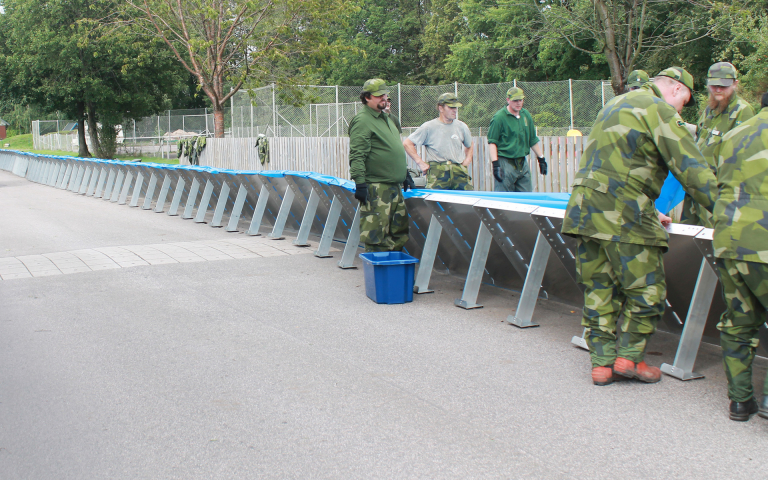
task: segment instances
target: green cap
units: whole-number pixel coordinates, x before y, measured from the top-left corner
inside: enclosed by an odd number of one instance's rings
[[[444,93],[438,97],[437,104],[440,105],[444,105],[450,107],[459,107],[464,106],[458,100],[457,96],[452,93]]]
[[[525,98],[524,93],[522,89],[518,87],[511,87],[507,92],[507,98],[513,100],[520,100]]]
[[[737,78],[737,70],[731,63],[725,62],[719,62],[714,64],[709,68],[707,80],[707,86],[722,86],[727,87],[732,85]]]
[[[638,88],[640,87],[649,81],[649,77],[648,73],[643,70],[633,70],[629,75],[627,79],[627,87],[631,89],[632,88]]]
[[[681,83],[687,87],[693,95],[694,85],[694,81],[692,75],[684,69],[680,67],[673,66],[659,72],[656,76],[665,76],[673,79]]]
[[[385,94],[389,94],[389,90],[385,89],[387,88],[386,82],[382,79],[376,78],[374,79],[370,79],[365,82],[363,86],[363,92],[369,93],[373,96],[377,97]]]

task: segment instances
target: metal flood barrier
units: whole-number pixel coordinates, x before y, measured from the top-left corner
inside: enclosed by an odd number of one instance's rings
[[[360,244],[358,203],[354,198],[354,182],[312,172],[219,170],[208,167],[140,163],[39,155],[5,150],[0,152],[0,168],[41,184],[114,203],[174,216],[230,231],[258,235],[262,227],[270,230],[266,237],[283,240],[285,231],[296,233],[295,245],[309,246],[309,234],[320,238],[315,256],[328,257],[333,240],[345,244],[337,266],[351,269]],[[413,287],[416,294],[428,293],[433,270],[464,278],[464,288],[453,303],[463,309],[481,308],[481,284],[492,285],[520,293],[516,307],[506,321],[521,328],[537,326],[533,316],[539,299],[553,299],[582,309],[583,293],[576,281],[576,246],[574,238],[559,234],[569,194],[462,192],[418,190],[404,194],[410,222],[410,236],[404,251],[421,259]],[[701,377],[692,370],[701,341],[719,344],[716,324],[724,308],[712,252],[712,229],[675,224],[669,228],[669,251],[664,257],[668,291],[666,310],[658,329],[681,336],[674,363],[661,365],[666,374],[685,380]],[[767,356],[768,329],[761,328],[760,356]],[[579,324],[574,326],[573,344],[586,348]]]

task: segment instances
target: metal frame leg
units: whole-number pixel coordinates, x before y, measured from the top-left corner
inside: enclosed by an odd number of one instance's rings
[[[91,166],[87,166],[85,170],[82,180],[77,193],[83,195],[86,193],[92,172]]]
[[[270,193],[266,185],[262,185],[252,219],[251,223],[247,232],[248,235],[255,236],[261,235],[259,232],[265,210],[266,210],[268,200]]]
[[[151,209],[151,205],[154,193],[157,183],[157,177],[154,172],[151,175],[150,179],[145,196],[145,199],[141,209],[146,210]]]
[[[78,165],[76,173],[70,178],[70,182],[67,188],[68,191],[75,191],[75,186],[80,184],[78,183],[82,181],[82,176],[84,172],[84,169],[82,165]]]
[[[104,188],[107,178],[108,174],[108,170],[105,168],[101,168],[101,170],[95,191],[94,192],[94,198],[101,198],[103,193]]]
[[[55,187],[58,182],[58,181],[60,174],[62,164],[57,162],[52,175],[48,184],[49,186],[54,187]]]
[[[139,198],[143,184],[144,178],[143,172],[139,171],[137,175],[134,187],[131,201],[129,205],[131,207],[138,207]]]
[[[196,202],[196,198],[199,190],[200,184],[199,180],[195,177],[190,187],[190,190],[182,217],[184,219],[189,219],[193,218],[192,213]]]
[[[292,188],[287,188],[283,197],[280,209],[271,233],[266,236],[274,240],[279,240],[284,239],[283,231],[295,195]]]
[[[221,222],[222,218],[229,196],[230,189],[229,185],[225,182],[223,182],[219,192],[218,200],[210,226],[213,227],[222,227]]]
[[[705,377],[703,375],[695,373],[693,369],[712,301],[718,281],[717,275],[708,263],[705,257],[702,262],[691,302],[673,365],[665,363],[661,364],[661,371],[682,381]]]
[[[178,215],[178,208],[182,197],[185,184],[185,181],[183,177],[179,176],[173,198],[172,199],[171,205],[167,213],[170,216],[174,216]]]
[[[65,170],[65,173],[61,181],[57,186],[57,188],[62,189],[66,188],[65,187],[68,183],[72,172],[73,166],[72,164],[68,164]]]
[[[334,195],[332,201],[319,244],[317,249],[314,255],[319,258],[327,258],[332,256],[329,253],[342,208],[341,202],[336,195]]]
[[[120,205],[126,204],[127,198],[129,193],[133,178],[133,174],[129,171],[125,176],[124,181],[120,190],[117,203]],[[118,190],[118,185],[116,184],[114,192]]]
[[[55,188],[61,188],[63,181],[67,168],[66,164],[62,163],[60,166],[58,175],[53,185],[51,185]]]
[[[541,287],[541,283],[547,266],[551,248],[543,233],[539,231],[521,295],[514,315],[509,315],[506,322],[521,328],[525,328],[538,326],[538,324],[532,322],[532,318]]]
[[[589,351],[589,348],[586,339],[587,330],[588,329],[584,328],[581,336],[573,336],[571,342],[574,345],[585,350]]]
[[[354,217],[343,253],[338,265],[340,268],[345,269],[356,268],[353,263],[360,241],[360,207],[358,206]]]
[[[454,301],[455,305],[461,308],[468,309],[482,308],[482,305],[476,303],[483,275],[485,271],[485,267],[492,240],[492,235],[485,225],[481,221],[475,245],[473,249],[470,265],[467,273],[464,287],[462,297]]]
[[[194,223],[203,223],[205,220],[205,216],[208,210],[210,199],[212,195],[214,186],[210,180],[207,180],[198,208],[197,213],[194,219]]]
[[[430,221],[427,234],[414,285],[414,293],[420,294],[431,293],[434,291],[429,289],[429,284],[433,268],[442,231],[442,226],[434,215],[432,215]]]
[[[293,245],[305,247],[310,245],[308,242],[308,238],[315,216],[319,201],[319,197],[314,188],[311,191],[309,199],[302,220],[297,237],[293,242]]]
[[[154,211],[156,213],[162,213],[167,199],[167,195],[169,191],[171,183],[170,175],[166,174],[163,181],[158,197]]]
[[[109,172],[106,185],[102,197],[103,200],[108,201],[111,199],[111,195],[114,188],[114,184],[116,179],[116,172],[114,168],[109,168]]]
[[[121,170],[120,170],[117,175],[110,200],[110,202],[118,202],[122,189],[124,189],[126,185],[130,186],[132,177],[131,171],[127,174]]]
[[[86,191],[86,196],[90,197],[93,196],[99,177],[100,170],[98,173],[97,171],[97,167],[94,167],[91,176],[91,180]]]
[[[227,226],[225,230],[229,232],[233,232],[237,231],[238,224],[239,222],[244,204],[247,197],[247,189],[244,184],[240,184],[236,198],[234,203],[232,212],[229,219]]]

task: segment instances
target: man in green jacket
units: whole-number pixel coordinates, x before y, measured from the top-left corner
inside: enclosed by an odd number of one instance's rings
[[[669,172],[674,175],[699,204],[711,209],[716,195],[717,182],[679,114],[685,104],[692,101],[693,77],[681,67],[671,67],[661,72],[650,82],[639,89],[614,98],[600,111],[586,143],[563,222],[562,233],[574,236],[577,242],[577,271],[579,282],[585,287],[582,325],[586,326],[586,339],[590,350],[593,382],[598,386],[612,383],[614,373],[652,383],[660,380],[660,369],[645,364],[644,357],[647,343],[664,311],[666,284],[662,254],[667,250],[669,237],[659,220],[654,203]],[[617,321],[623,313],[623,319],[617,339]]]
[[[632,91],[638,89],[650,81],[649,76],[644,70],[634,70],[627,76],[627,87],[628,91]]]
[[[507,92],[507,106],[496,112],[491,121],[487,137],[494,179],[496,180],[494,190],[505,192],[532,192],[531,172],[526,158],[532,149],[537,156],[540,171],[542,175],[547,175],[547,164],[541,148],[540,141],[537,136],[532,116],[523,106],[525,96],[523,90],[517,87],[512,87]]]
[[[724,135],[755,115],[751,106],[737,94],[738,87],[737,70],[733,65],[727,62],[719,62],[711,66],[708,72],[707,84],[709,93],[709,100],[706,108],[699,119],[697,131],[697,145],[714,171],[716,164],[714,152]],[[711,215],[695,203],[689,195],[685,195],[682,210],[681,223],[711,227]]]
[[[759,410],[759,415],[768,419],[768,378],[763,388],[763,396],[759,408],[753,396],[752,365],[759,339],[757,333],[765,322],[768,309],[768,93],[763,98],[763,109],[755,116],[724,136],[716,149],[717,171],[720,193],[714,207],[714,249],[726,307],[718,326],[725,370],[728,380],[729,412],[731,420],[744,421]]]
[[[407,171],[406,156],[397,127],[388,114],[384,113],[387,103],[388,90],[385,81],[381,79],[372,79],[365,82],[360,97],[364,107],[349,123],[350,151],[349,155],[350,167],[350,175],[356,186],[355,197],[360,203],[360,228],[361,240],[365,245],[366,252],[387,251],[401,251],[408,239],[408,217],[401,189],[413,188],[413,181]]]

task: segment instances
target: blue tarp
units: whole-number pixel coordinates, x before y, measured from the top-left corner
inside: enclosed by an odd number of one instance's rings
[[[662,187],[659,198],[655,202],[657,210],[658,210],[666,215],[676,206],[683,201],[684,195],[684,191],[681,184],[679,182],[671,173],[667,177],[665,182]]]

